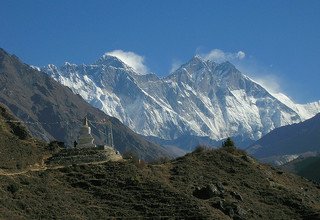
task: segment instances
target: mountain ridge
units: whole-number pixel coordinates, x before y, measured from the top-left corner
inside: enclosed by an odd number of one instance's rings
[[[45,72],[56,80],[72,89],[74,93],[79,94],[92,105],[117,118],[136,132],[146,136],[153,136],[168,140],[172,140],[184,135],[207,136],[214,140],[221,140],[227,137],[239,137],[245,142],[256,140],[275,128],[288,124],[300,122],[313,115],[316,111],[320,111],[320,103],[316,104],[313,109],[304,108],[304,112],[311,112],[306,115],[285,104],[283,100],[279,100],[260,85],[241,73],[234,65],[227,61],[219,64],[212,61],[202,59],[199,55],[190,60],[168,76],[160,78],[153,74],[142,75],[137,73],[132,69],[122,68],[105,65],[75,65],[74,69],[65,70],[63,66],[59,68],[50,66],[43,68]]]
[[[256,157],[261,158],[265,158],[277,156],[290,155],[296,155],[298,156],[306,152],[315,152],[320,151],[320,137],[319,133],[320,129],[320,113],[315,116],[303,122],[295,124],[285,126],[277,128],[258,140],[247,149],[247,151]]]

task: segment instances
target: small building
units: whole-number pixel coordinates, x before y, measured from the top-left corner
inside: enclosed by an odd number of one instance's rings
[[[83,124],[80,130],[79,137],[75,143],[74,148],[66,148],[62,149],[51,157],[46,160],[46,164],[49,166],[69,166],[75,164],[90,164],[98,162],[118,161],[123,159],[120,153],[114,148],[113,143],[112,130],[111,126],[108,133],[108,137],[106,141],[106,145],[98,146],[94,145],[94,139],[91,133],[91,129],[89,125],[87,117],[84,117]]]
[[[83,125],[80,130],[77,146],[77,148],[94,148],[97,146],[92,142],[94,142],[94,138],[93,137],[91,134],[91,128],[89,126],[87,117],[85,117],[83,121]]]

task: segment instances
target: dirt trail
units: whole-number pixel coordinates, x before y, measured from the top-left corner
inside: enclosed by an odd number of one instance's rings
[[[72,166],[73,165],[61,166],[63,165],[52,166],[40,165],[42,166],[35,167],[31,167],[21,171],[13,172],[7,172],[3,170],[0,169],[0,176],[12,176],[25,174],[29,172],[34,172],[48,170],[53,170],[68,167]],[[108,160],[106,161],[93,162],[85,163],[80,163],[76,165],[97,165],[102,164],[106,162],[108,162]]]
[[[46,170],[50,168],[46,167],[39,167],[37,168],[29,168],[21,171],[13,172],[8,172],[1,170],[0,171],[0,176],[12,176],[25,174],[29,172],[33,172]],[[53,167],[49,169],[56,169],[60,167],[55,168],[57,167]]]

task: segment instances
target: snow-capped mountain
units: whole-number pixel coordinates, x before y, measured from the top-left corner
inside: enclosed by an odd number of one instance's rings
[[[105,55],[91,65],[78,65],[67,63],[60,67],[49,65],[42,70],[61,83],[71,88],[73,92],[82,96],[86,101],[110,115],[116,117],[136,132],[146,136],[154,136],[168,140],[177,138],[183,135],[207,136],[214,140],[220,140],[229,136],[244,140],[256,140],[273,129],[285,125],[300,122],[313,116],[320,111],[320,102],[303,105],[296,104],[283,94],[272,94],[238,70],[230,62],[216,63],[196,56],[167,77],[161,79],[154,74],[139,74],[119,59],[109,55]]]

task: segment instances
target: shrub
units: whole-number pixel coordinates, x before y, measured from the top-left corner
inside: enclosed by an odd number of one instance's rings
[[[205,145],[200,145],[196,146],[195,150],[192,152],[197,153],[203,152],[210,149],[209,148],[209,147]]]
[[[20,170],[24,167],[23,166],[21,162],[17,162],[16,167],[16,168]]]
[[[139,160],[139,159],[138,155],[134,152],[130,151],[125,151],[127,152],[124,152],[122,156],[123,156],[123,159],[131,160],[135,162]]]
[[[222,143],[222,147],[225,148],[235,148],[235,144],[234,143],[230,137],[229,137]]]
[[[19,189],[19,185],[15,183],[11,184],[7,187],[7,190],[13,194],[17,192]]]
[[[170,162],[171,159],[168,157],[160,157],[155,160],[151,162],[153,163],[151,164],[160,165],[158,164],[163,164],[169,162]]]
[[[134,165],[138,168],[141,169],[145,168],[147,164],[146,163],[144,160],[139,159],[136,161],[134,161]]]
[[[221,149],[227,151],[227,152],[232,154],[236,154],[238,150],[237,149],[234,143],[230,137],[228,137],[222,144],[222,145]]]
[[[60,151],[60,150],[65,148],[65,146],[64,142],[55,141],[51,141],[46,147],[46,149],[54,153],[56,153]]]

